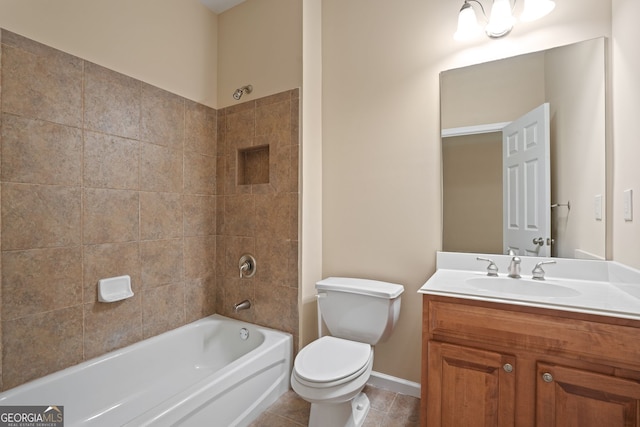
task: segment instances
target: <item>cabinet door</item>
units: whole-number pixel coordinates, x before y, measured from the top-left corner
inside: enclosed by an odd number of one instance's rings
[[[556,426],[561,427],[623,427],[640,426],[639,414],[640,408],[640,384],[634,381],[581,370],[539,363],[537,371],[536,410],[536,425],[542,427]]]
[[[427,420],[427,427],[449,427],[462,426],[467,427],[514,426],[515,384],[515,358],[498,353],[431,341],[428,345]]]

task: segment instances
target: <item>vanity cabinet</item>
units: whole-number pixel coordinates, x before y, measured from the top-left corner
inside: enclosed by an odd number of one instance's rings
[[[514,426],[515,376],[513,372],[514,358],[509,355],[432,341],[428,344],[429,365],[428,370],[429,374],[428,395],[430,399],[428,425],[447,426]]]
[[[543,363],[539,363],[537,372],[536,397],[536,426],[640,426],[638,416],[640,397],[640,386],[638,382],[612,376],[599,374],[583,370],[550,365]]]
[[[421,424],[428,427],[481,426],[593,427],[640,426],[640,321],[538,308],[424,294],[423,299],[423,338]]]

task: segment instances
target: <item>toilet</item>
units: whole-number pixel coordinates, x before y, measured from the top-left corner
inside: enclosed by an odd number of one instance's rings
[[[374,356],[373,346],[387,339],[393,331],[399,315],[403,286],[396,284],[366,279],[332,277],[316,282],[319,310],[322,320],[330,334],[318,339],[301,349],[295,359],[291,377],[291,386],[300,397],[311,403],[309,427],[358,427],[362,425],[370,407],[369,399],[362,391],[370,377]]]

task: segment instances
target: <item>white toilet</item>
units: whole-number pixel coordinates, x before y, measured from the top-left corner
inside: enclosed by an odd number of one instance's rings
[[[311,403],[309,427],[357,427],[362,425],[370,407],[369,399],[362,391],[368,380],[373,366],[373,345],[387,339],[393,330],[399,315],[403,286],[396,284],[364,279],[331,277],[320,281],[316,284],[320,314],[331,336],[324,336],[304,347],[295,358],[291,381],[292,388],[301,397]]]

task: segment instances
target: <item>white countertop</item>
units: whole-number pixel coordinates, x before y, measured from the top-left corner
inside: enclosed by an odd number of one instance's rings
[[[553,259],[557,263],[542,266],[546,273],[544,282],[531,281],[531,271],[537,262],[551,258],[521,257],[521,271],[522,279],[507,278],[506,270],[512,257],[504,255],[495,255],[439,252],[437,256],[437,271],[417,292],[424,294],[437,295],[526,306],[552,309],[640,320],[640,271],[625,266],[616,262],[566,259]],[[507,284],[502,291],[478,286],[483,280],[468,280],[486,278],[486,262],[476,260],[477,256],[491,258],[499,267],[499,276]],[[546,286],[556,286],[572,290],[561,296],[544,295],[544,289],[538,294],[529,295],[518,292],[508,292],[512,280],[514,287],[527,286],[531,288],[540,283],[542,289]]]

